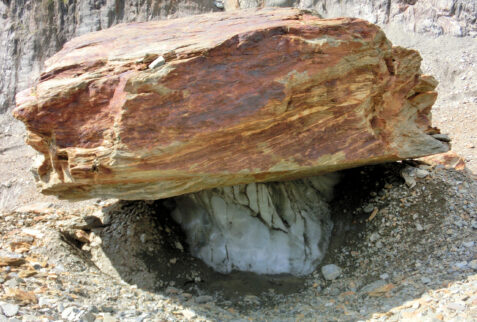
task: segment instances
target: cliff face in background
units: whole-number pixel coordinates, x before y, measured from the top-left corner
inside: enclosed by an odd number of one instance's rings
[[[0,112],[4,112],[14,106],[14,97],[17,92],[30,86],[42,67],[45,60],[61,49],[64,43],[76,36],[110,27],[118,23],[138,21],[149,21],[215,11],[267,6],[291,6],[315,10],[324,17],[351,16],[362,18],[381,25],[388,24],[399,24],[405,29],[434,35],[447,34],[458,36],[477,36],[477,1],[465,0],[292,0],[220,0],[0,0]]]
[[[218,10],[212,0],[186,0],[180,1],[170,0],[24,0],[0,0],[0,111],[5,111],[13,106],[15,93],[31,85],[34,79],[39,73],[45,60],[61,49],[64,43],[72,38],[89,32],[101,30],[122,22],[145,21],[164,19],[170,17],[178,17]]]

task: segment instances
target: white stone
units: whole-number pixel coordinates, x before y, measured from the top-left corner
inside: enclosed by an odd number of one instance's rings
[[[61,315],[62,319],[64,319],[68,321],[74,321],[78,320],[79,316],[83,314],[84,312],[77,308],[72,306],[73,307],[68,307],[64,309]]]
[[[475,245],[474,241],[470,241],[468,242],[463,242],[463,246],[467,248],[471,248],[474,247],[474,243]]]
[[[19,309],[19,305],[10,303],[2,303],[1,306],[2,311],[3,309],[3,314],[8,317],[10,317],[14,316],[18,313]]]
[[[334,264],[330,264],[322,267],[321,269],[323,276],[326,280],[333,280],[340,276],[342,271],[341,268]]]
[[[415,172],[416,177],[421,178],[421,179],[427,177],[429,175],[429,171],[423,169],[417,168]]]
[[[473,260],[469,262],[469,267],[473,269],[473,270],[477,270],[477,260]]]
[[[177,206],[172,215],[185,231],[192,254],[219,272],[226,273],[234,270],[255,272],[261,274],[269,274],[290,273],[296,275],[305,275],[311,273],[322,259],[327,246],[332,227],[327,203],[337,180],[336,175],[328,175],[309,179],[277,183],[258,183],[208,190],[175,198]]]
[[[152,62],[148,67],[149,69],[153,69],[163,65],[165,64],[165,60],[163,56],[160,56]]]

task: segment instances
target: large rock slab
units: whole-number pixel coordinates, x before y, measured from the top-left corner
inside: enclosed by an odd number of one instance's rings
[[[69,199],[81,199],[95,197],[115,197],[123,199],[158,199],[223,186],[300,178],[362,165],[422,156],[448,151],[448,144],[431,137],[439,131],[431,126],[431,107],[436,98],[436,80],[420,73],[420,56],[416,51],[393,46],[378,27],[363,20],[346,18],[325,20],[295,9],[267,9],[203,15],[157,22],[125,24],[75,38],[48,61],[38,84],[18,95],[14,115],[25,123],[28,133],[27,142],[43,155],[35,166],[36,179],[42,192]],[[164,61],[151,69],[153,61]]]

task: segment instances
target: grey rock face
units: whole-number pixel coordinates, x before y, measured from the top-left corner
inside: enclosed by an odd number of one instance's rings
[[[31,85],[39,74],[43,64],[46,59],[61,49],[64,43],[72,38],[86,33],[103,29],[122,22],[138,22],[177,17],[220,10],[214,4],[212,0],[184,0],[178,1],[168,0],[23,0],[7,1],[3,0],[0,5],[0,112],[4,112],[13,106],[15,93]]]
[[[427,33],[435,35],[449,34],[456,36],[477,36],[477,2],[466,0],[348,0],[344,1],[334,0],[227,0],[225,9],[237,8],[272,7],[294,6],[304,9],[312,9],[325,18],[342,17],[358,17],[380,25],[395,24],[407,30],[420,33]]]
[[[332,227],[327,203],[337,178],[331,175],[324,176],[289,182],[240,185],[203,191],[176,198],[177,206],[172,215],[185,231],[192,254],[199,258],[219,272],[227,273],[233,270],[248,271],[264,274],[290,273],[296,275],[304,275],[310,273],[322,259],[325,253]]]
[[[1,0],[0,8],[0,112],[4,112],[13,106],[15,94],[31,85],[37,78],[45,60],[59,50],[65,42],[76,36],[110,27],[118,23],[127,22],[138,22],[171,18],[214,11],[231,10],[238,8],[277,7],[296,7],[315,10],[325,18],[348,16],[363,18],[378,24],[395,24],[407,30],[435,35],[448,34],[459,36],[477,36],[477,1],[457,0],[351,0],[344,1],[332,0],[226,0],[218,6],[215,0],[25,0],[17,0],[13,1]]]

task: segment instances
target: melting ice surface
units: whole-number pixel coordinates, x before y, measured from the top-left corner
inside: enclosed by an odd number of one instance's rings
[[[224,273],[234,270],[255,272],[261,274],[269,274],[290,273],[296,275],[305,275],[311,273],[324,256],[328,243],[332,227],[328,205],[337,176],[333,174],[294,181],[275,183],[257,183],[212,189],[175,198],[177,205],[171,216],[181,225],[187,236],[187,240],[193,255],[201,259],[215,270]]]

